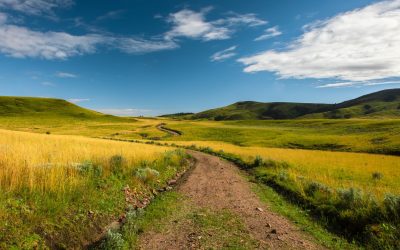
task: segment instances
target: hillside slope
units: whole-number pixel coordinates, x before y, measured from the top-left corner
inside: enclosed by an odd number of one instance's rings
[[[400,118],[400,89],[389,89],[362,96],[358,98],[336,104],[290,103],[278,102],[266,103],[249,101],[239,102],[223,107],[209,110],[194,114],[182,116],[171,116],[182,119],[197,119],[220,120],[255,120],[278,119],[288,119],[303,118],[308,119],[315,118],[372,118],[381,117]]]
[[[333,106],[330,111],[308,115],[303,118],[376,118],[383,117],[396,118],[400,118],[400,89],[389,89],[369,94],[347,101],[334,105]]]
[[[66,117],[82,119],[91,119],[102,118],[106,117],[109,118],[113,116],[111,116],[87,109],[80,107],[74,104],[61,99],[46,98],[26,97],[18,97],[4,96],[0,98],[0,116],[4,118],[5,117],[29,117],[31,116],[38,117],[59,118]]]

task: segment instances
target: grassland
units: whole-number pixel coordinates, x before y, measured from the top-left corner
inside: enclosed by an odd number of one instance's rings
[[[140,207],[145,201],[153,197],[153,190],[163,185],[179,171],[185,168],[185,154],[180,151],[172,151],[164,147],[127,143],[73,136],[32,134],[31,133],[0,130],[1,141],[0,176],[0,187],[2,191],[0,195],[0,249],[14,248],[19,249],[48,248],[77,248],[89,243],[99,229],[104,227],[113,220],[117,219],[128,208]],[[125,195],[128,189],[129,197]]]
[[[83,111],[71,105],[67,115],[54,112],[46,113],[41,109],[31,108],[19,115],[17,111],[5,113],[0,117],[0,128],[34,133],[15,132],[0,130],[2,138],[1,149],[3,155],[0,159],[0,187],[5,191],[0,196],[0,241],[4,243],[0,247],[15,245],[24,248],[47,245],[61,247],[80,244],[88,239],[93,229],[103,226],[125,209],[124,195],[119,191],[127,184],[151,196],[150,189],[158,186],[157,182],[145,183],[134,174],[137,168],[149,166],[160,173],[158,180],[163,182],[180,168],[180,160],[185,156],[174,152],[175,157],[165,156],[166,147],[142,145],[96,139],[92,137],[157,142],[189,146],[193,144],[204,148],[209,147],[217,151],[238,156],[246,163],[261,162],[257,167],[252,168],[251,172],[260,182],[273,187],[284,196],[288,194],[304,207],[317,213],[327,227],[343,223],[349,227],[335,227],[352,238],[367,242],[370,247],[380,246],[393,247],[399,234],[398,212],[400,189],[399,159],[400,149],[400,119],[329,119],[226,121],[190,121],[186,120],[134,118],[120,118]],[[116,155],[123,157],[123,170],[116,174],[112,169],[111,159]],[[172,136],[155,128],[159,123],[167,123],[166,127],[182,132],[181,136]],[[88,211],[94,211],[95,219],[88,217]],[[69,232],[61,237],[59,232]],[[329,216],[337,222],[328,221]],[[19,235],[15,239],[9,235]],[[75,238],[71,243],[67,238]]]
[[[221,151],[236,155],[248,162],[254,161],[255,157],[259,156],[266,160],[270,160],[289,163],[288,168],[283,171],[295,179],[300,179],[306,181],[315,181],[323,183],[328,186],[336,189],[353,187],[362,190],[366,193],[372,194],[378,198],[382,199],[387,193],[400,194],[400,173],[398,170],[400,166],[399,156],[392,156],[371,154],[343,152],[334,152],[315,150],[306,150],[275,148],[251,147],[242,147],[222,142],[202,141],[183,142],[175,141],[174,144],[187,146],[194,145],[201,147],[209,147],[216,151]],[[378,173],[380,174],[379,180],[373,175]]]

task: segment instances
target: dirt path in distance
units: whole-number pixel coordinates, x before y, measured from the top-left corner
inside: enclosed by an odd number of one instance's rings
[[[156,127],[157,129],[166,133],[173,136],[179,136],[182,134],[179,132],[165,127],[166,124],[164,123],[160,123],[162,124],[158,124]]]
[[[311,237],[307,235],[285,218],[271,211],[256,195],[251,189],[251,184],[240,175],[240,170],[232,164],[220,159],[217,157],[194,151],[187,151],[198,161],[191,173],[183,183],[178,186],[177,191],[187,197],[193,205],[202,208],[210,209],[216,211],[228,210],[242,221],[246,229],[257,242],[259,249],[324,249],[324,247],[318,245],[312,241]],[[162,232],[145,232],[142,236],[140,242],[140,249],[201,249],[201,244],[197,243],[193,245],[193,240],[190,235],[196,235],[196,229],[183,220],[181,221],[174,221],[173,225]]]

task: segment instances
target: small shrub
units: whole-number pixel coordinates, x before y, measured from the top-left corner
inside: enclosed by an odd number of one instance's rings
[[[400,196],[397,196],[389,194],[385,196],[383,204],[384,204],[386,215],[390,220],[397,221],[397,223],[400,223]]]
[[[75,167],[80,174],[83,175],[88,175],[93,169],[93,163],[90,161],[84,161],[83,163],[79,163],[75,165]]]
[[[46,134],[49,135],[52,133],[50,131],[46,131]]]
[[[347,208],[351,208],[355,209],[357,207],[361,207],[363,199],[363,195],[361,190],[353,188],[351,188],[346,190],[338,190],[338,195],[340,199],[340,203],[341,203],[343,207]]]
[[[145,183],[148,183],[156,179],[157,176],[159,176],[159,172],[156,170],[152,169],[148,167],[144,168],[140,168],[136,170],[135,176],[136,176]]]
[[[262,166],[264,165],[264,161],[262,157],[258,155],[257,155],[253,162],[252,167],[257,167]]]
[[[122,172],[123,168],[124,164],[125,166],[126,161],[123,156],[119,155],[115,155],[110,158],[110,168],[111,172],[115,174],[118,173]]]
[[[106,238],[101,246],[101,249],[108,250],[115,250],[124,249],[125,242],[121,234],[117,232],[114,232],[110,230],[107,233],[107,234]]]
[[[383,178],[383,174],[379,172],[373,172],[372,175],[372,179],[375,180],[379,180]]]
[[[308,196],[312,197],[316,196],[316,193],[320,193],[324,194],[329,195],[332,193],[332,190],[328,187],[320,183],[316,182],[310,182],[306,187],[304,191]]]

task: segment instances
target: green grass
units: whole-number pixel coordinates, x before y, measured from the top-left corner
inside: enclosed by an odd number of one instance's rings
[[[184,154],[171,152],[153,162],[143,162],[142,165],[157,170],[159,174],[156,179],[144,181],[132,173],[123,173],[117,168],[112,175],[102,176],[84,172],[85,175],[90,174],[91,178],[70,190],[66,190],[61,197],[57,192],[46,192],[23,190],[4,192],[0,192],[0,249],[63,249],[80,248],[86,243],[92,240],[99,228],[104,228],[112,221],[118,219],[120,215],[125,213],[128,204],[123,189],[127,186],[139,193],[138,198],[153,197],[153,190],[163,185],[185,167],[182,161]],[[121,168],[127,168],[123,164]]]
[[[269,119],[319,118],[347,118],[361,118],[371,117],[380,118],[385,117],[400,118],[400,112],[399,106],[400,102],[400,89],[389,89],[370,94],[351,100],[337,104],[324,104],[279,102],[265,103],[248,101],[235,103],[224,107],[208,110],[194,114],[187,114],[167,115],[164,117],[173,117],[181,119],[204,119],[220,121],[221,120],[254,120],[258,119],[262,120]]]
[[[182,136],[167,139],[177,141],[220,141],[242,146],[253,146],[308,149],[342,151],[363,152],[388,154],[392,154],[396,155],[400,154],[400,119],[386,119],[382,120],[370,119],[360,119],[338,120],[316,119],[318,120],[304,120],[246,121],[204,122],[206,121],[166,121],[168,127],[182,132]]]
[[[334,234],[327,231],[326,227],[322,226],[320,222],[316,221],[307,211],[285,200],[282,196],[277,193],[270,187],[257,183],[252,186],[253,190],[264,203],[266,203],[271,210],[280,214],[288,218],[302,230],[306,232],[313,237],[315,241],[322,245],[331,249],[360,249],[360,247],[354,244],[352,244]]]

